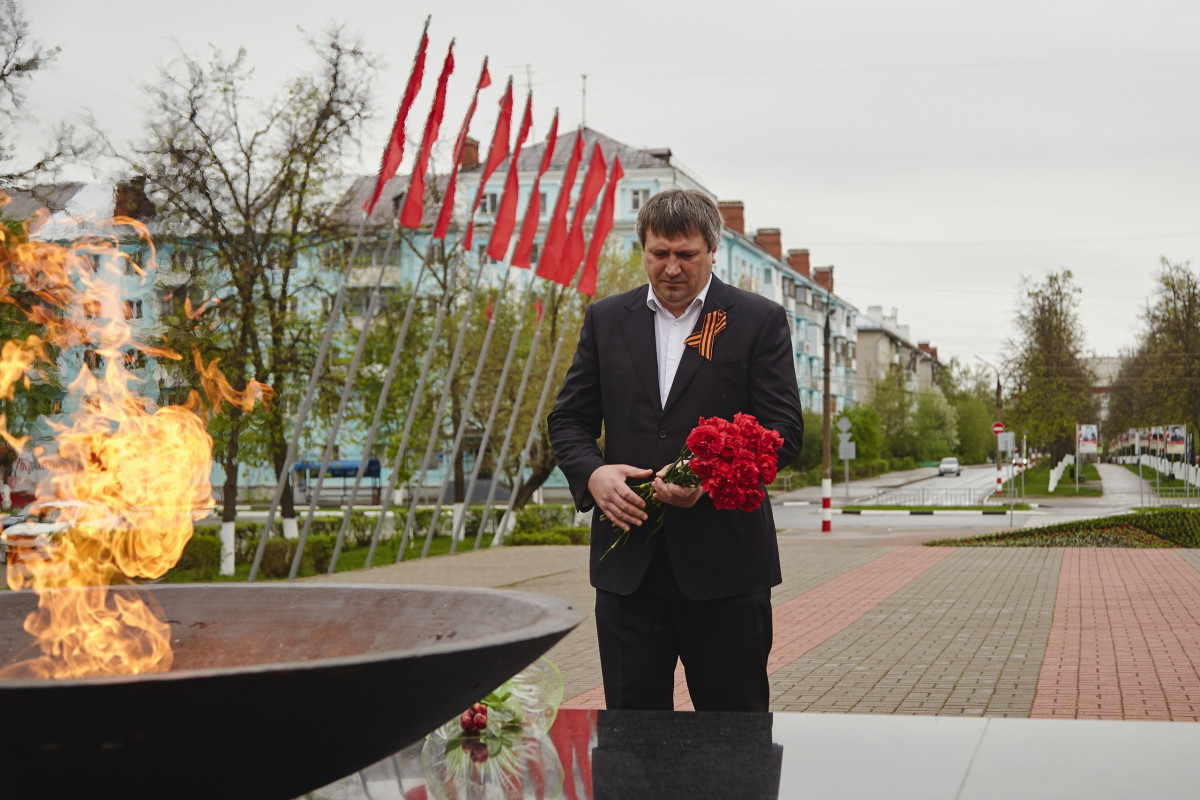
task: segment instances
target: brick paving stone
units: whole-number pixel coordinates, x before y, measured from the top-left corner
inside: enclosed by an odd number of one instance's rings
[[[1132,550],[1113,548],[1073,548],[1065,552],[1059,583],[1059,601],[1031,716],[1060,716],[1072,711],[1079,718],[1116,718],[1200,721],[1200,714],[1191,698],[1200,694],[1200,584],[1196,551]]]
[[[995,695],[997,686],[1019,684],[1030,688],[1035,684],[1052,620],[1061,553],[1050,549],[959,548],[879,603],[849,627],[772,674],[773,702],[815,711],[832,710],[834,697],[844,707],[845,691],[857,693],[859,700],[849,710],[866,713],[896,713],[914,692],[938,700],[921,704],[920,713],[971,715],[1027,715],[1034,698],[1031,690],[1016,698]],[[863,674],[876,676],[875,687],[861,687]]]

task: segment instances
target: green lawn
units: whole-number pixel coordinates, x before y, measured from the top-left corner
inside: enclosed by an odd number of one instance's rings
[[[1027,496],[1084,496],[1097,497],[1103,494],[1102,485],[1099,474],[1094,464],[1085,463],[1082,472],[1078,492],[1076,490],[1076,484],[1069,467],[1063,474],[1054,492],[1048,492],[1050,473],[1052,468],[1048,460],[1044,460],[1025,474],[1025,491]],[[1020,476],[1014,478],[1020,486]]]
[[[1159,473],[1151,467],[1142,465],[1141,470],[1141,477],[1149,482],[1154,486],[1166,489],[1183,489],[1185,482],[1165,473]],[[1135,475],[1139,474],[1139,469],[1138,465],[1134,465],[1124,464],[1125,468]]]

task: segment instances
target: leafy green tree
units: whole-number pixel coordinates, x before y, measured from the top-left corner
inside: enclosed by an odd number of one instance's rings
[[[978,464],[986,462],[995,451],[995,437],[990,428],[995,420],[995,397],[991,374],[980,364],[972,370],[964,366],[956,358],[952,358],[939,373],[937,384],[957,414],[958,457],[963,464]]]
[[[1193,432],[1200,430],[1200,277],[1190,268],[1190,262],[1172,264],[1164,258],[1156,278],[1156,293],[1147,303],[1143,316],[1144,330],[1139,347],[1126,356],[1110,395],[1110,434],[1133,427],[1186,423]]]
[[[844,414],[851,422],[850,435],[856,446],[856,460],[863,462],[879,459],[883,457],[884,440],[879,415],[875,408],[864,404],[848,407]],[[818,418],[817,432],[819,437],[820,431]]]
[[[914,407],[914,398],[905,384],[905,374],[898,365],[892,364],[886,375],[874,381],[871,386],[869,404],[877,412],[883,439],[883,457],[890,459],[916,458],[918,454],[918,444],[913,423]]]
[[[1097,411],[1092,392],[1094,378],[1084,360],[1084,335],[1077,311],[1081,291],[1073,282],[1073,274],[1068,270],[1048,273],[1043,283],[1034,284],[1026,277],[1023,282],[1024,301],[1015,318],[1017,338],[1007,343],[1008,355],[1004,362],[1014,386],[1011,396],[1010,429],[1028,431],[1031,444],[1049,453],[1055,462],[1074,450],[1076,424],[1096,421]]]
[[[940,390],[935,387],[923,390],[918,394],[917,407],[913,421],[917,445],[917,459],[923,461],[935,461],[947,456],[957,453],[959,442],[957,412]]]

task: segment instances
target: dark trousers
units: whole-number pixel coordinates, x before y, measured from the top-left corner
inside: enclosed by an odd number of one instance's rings
[[[772,644],[772,612],[769,589],[736,597],[697,601],[684,597],[675,582],[664,544],[659,541],[657,552],[640,587],[628,597],[597,589],[595,612],[606,703],[608,709],[673,709],[674,674],[677,660],[682,660],[690,697],[697,711],[768,711],[769,689],[766,667]]]

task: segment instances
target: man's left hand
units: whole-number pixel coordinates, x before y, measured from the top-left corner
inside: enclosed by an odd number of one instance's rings
[[[703,494],[703,487],[685,487],[665,482],[662,477],[668,468],[664,467],[657,474],[653,483],[654,497],[664,504],[684,508],[692,508]]]

